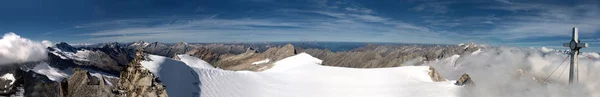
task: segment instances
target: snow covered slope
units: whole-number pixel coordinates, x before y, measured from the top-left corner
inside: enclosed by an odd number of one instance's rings
[[[199,69],[201,68],[210,69],[214,69],[214,67],[208,63],[207,62],[195,57],[185,54],[180,54],[182,55],[177,55],[180,59],[183,62],[187,65],[193,68]]]
[[[320,65],[322,61],[305,53],[301,53],[275,62],[275,66],[270,69],[263,72],[237,71],[229,71],[215,68],[206,62],[197,58],[186,55],[178,55],[181,61],[174,60],[169,58],[153,55],[147,56],[153,61],[143,61],[142,65],[159,76],[159,79],[166,85],[169,96],[180,97],[200,96],[203,97],[453,97],[457,96],[457,92],[460,87],[454,85],[452,81],[440,82],[433,82],[428,74],[429,70],[429,66],[412,66],[389,68],[362,69],[324,66]]]
[[[410,66],[390,68],[361,69],[355,68],[332,67],[320,65],[321,60],[304,53],[302,53],[276,62],[274,67],[263,72],[232,71],[228,71],[217,69],[202,69],[198,70],[201,75],[200,78],[202,85],[201,93],[202,97],[453,97],[457,96],[457,92],[460,87],[456,86],[451,81],[441,82],[433,82],[428,74],[429,66]]]
[[[156,75],[158,76],[162,83],[166,85],[167,94],[172,97],[197,97],[200,90],[199,85],[200,83],[198,79],[199,78],[195,71],[183,62],[171,59],[166,57],[154,55],[147,56],[152,60],[150,61],[141,61],[141,65],[148,69]]]
[[[69,76],[68,74],[56,68],[54,68],[48,65],[49,64],[44,62],[37,65],[32,69],[31,70],[37,73],[42,74],[47,76],[50,80],[59,82],[63,79]]]

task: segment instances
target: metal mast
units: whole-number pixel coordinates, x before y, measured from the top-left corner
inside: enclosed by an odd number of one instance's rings
[[[571,39],[570,43],[564,43],[563,46],[568,47],[571,49],[570,55],[571,55],[570,67],[569,72],[569,84],[572,84],[574,78],[578,78],[578,75],[574,74],[577,72],[575,68],[578,67],[578,60],[579,50],[582,48],[587,48],[588,46],[588,44],[586,43],[580,43],[580,41],[578,38],[578,29],[574,27],[572,31],[572,41]]]

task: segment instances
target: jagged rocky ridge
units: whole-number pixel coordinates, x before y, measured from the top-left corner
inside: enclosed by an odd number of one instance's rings
[[[167,97],[167,93],[165,87],[165,85],[161,83],[155,75],[151,72],[143,67],[140,62],[147,59],[143,50],[141,50],[136,53],[136,57],[131,62],[121,73],[119,81],[116,90],[119,96],[126,97]]]

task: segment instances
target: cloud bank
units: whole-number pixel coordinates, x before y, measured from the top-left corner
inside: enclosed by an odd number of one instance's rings
[[[468,54],[455,58],[450,58],[429,62],[425,64],[435,67],[446,78],[452,80],[457,80],[459,76],[465,73],[469,74],[476,84],[474,88],[466,88],[460,92],[463,97],[596,97],[600,96],[600,92],[596,91],[600,89],[600,82],[597,81],[600,76],[598,70],[600,70],[600,60],[597,53],[584,53],[579,56],[579,83],[570,86],[568,83],[568,73],[569,59],[565,60],[568,55],[561,51],[556,50],[552,51],[537,49],[509,48],[502,47],[498,48],[488,48],[477,54]],[[555,68],[557,70],[550,76],[549,76]],[[560,65],[563,60],[566,61]]]
[[[47,57],[46,48],[51,44],[49,41],[37,42],[29,40],[30,39],[23,38],[14,33],[10,32],[4,35],[0,41],[0,65],[10,64],[14,63],[18,63],[34,61],[38,61],[45,60]]]

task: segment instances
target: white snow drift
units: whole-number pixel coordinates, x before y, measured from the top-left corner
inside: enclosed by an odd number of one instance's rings
[[[0,65],[5,64],[18,63],[22,62],[37,61],[43,60],[47,58],[46,51],[46,47],[48,47],[49,43],[48,41],[40,42],[35,42],[25,38],[23,38],[19,36],[14,33],[6,33],[0,40]]]

